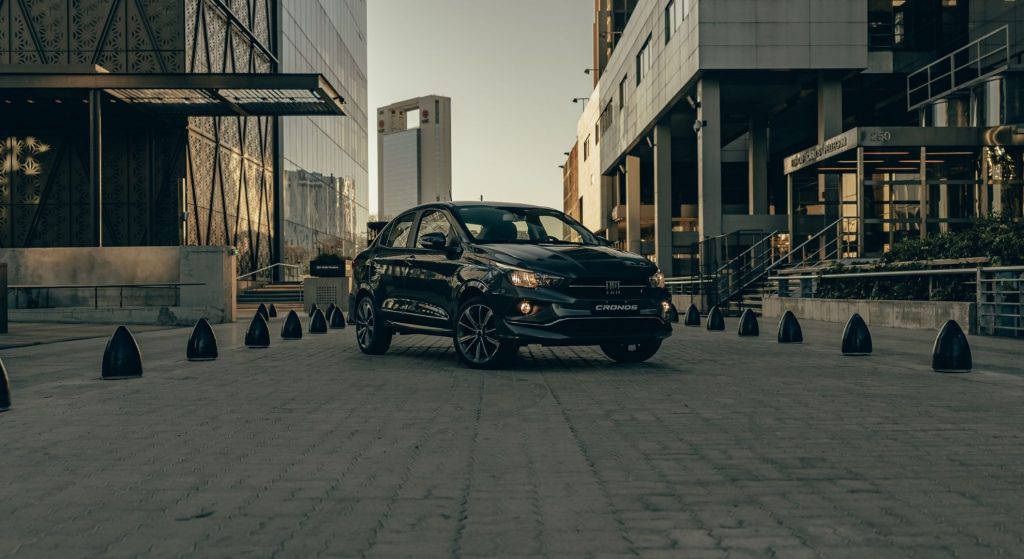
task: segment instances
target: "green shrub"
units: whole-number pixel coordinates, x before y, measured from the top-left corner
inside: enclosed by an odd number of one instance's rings
[[[993,216],[980,219],[964,231],[946,233],[899,243],[883,256],[880,263],[864,271],[889,271],[923,269],[928,267],[923,261],[988,257],[994,265],[1016,265],[1024,263],[1024,223],[1005,216]],[[972,276],[967,275],[933,276],[931,280],[931,297],[929,297],[929,281],[927,277],[866,278],[819,281],[816,296],[821,298],[842,299],[910,300],[974,301],[976,294]],[[842,265],[836,265],[823,272],[824,275],[848,272]]]
[[[971,227],[963,231],[938,234],[925,239],[910,240],[898,244],[882,257],[884,263],[963,258],[984,256],[989,257],[994,265],[1014,265],[1024,263],[1024,222],[1014,220],[1008,216],[993,216],[978,219]]]

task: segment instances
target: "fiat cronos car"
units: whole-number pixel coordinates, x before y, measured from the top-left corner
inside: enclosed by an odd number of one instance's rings
[[[561,211],[522,204],[441,202],[410,209],[391,221],[353,263],[354,286],[350,306],[350,322],[354,324],[358,345],[365,354],[386,354],[395,334],[423,334],[450,337],[460,361],[473,368],[496,368],[526,344],[551,346],[598,345],[609,358],[619,362],[641,362],[653,357],[672,330],[669,317],[671,295],[664,289],[664,277],[650,261],[638,255],[618,250]]]

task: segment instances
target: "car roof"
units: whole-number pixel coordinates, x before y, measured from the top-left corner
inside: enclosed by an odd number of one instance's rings
[[[451,209],[466,207],[492,207],[515,208],[523,208],[552,209],[546,207],[528,204],[503,202],[485,201],[445,201],[443,202],[435,202],[421,205],[411,209],[415,210],[433,207],[443,207]]]

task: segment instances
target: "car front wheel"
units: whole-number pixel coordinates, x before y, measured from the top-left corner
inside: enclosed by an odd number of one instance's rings
[[[363,353],[371,355],[381,355],[387,352],[392,341],[393,333],[380,319],[375,303],[369,296],[365,295],[358,300],[354,314],[355,329],[359,348]]]
[[[607,357],[619,363],[638,363],[646,361],[655,355],[660,349],[662,342],[661,340],[651,340],[637,343],[612,343],[602,344],[600,347]]]
[[[471,368],[486,369],[498,368],[508,360],[518,349],[516,345],[499,341],[496,336],[497,315],[483,298],[474,298],[461,305],[457,317],[454,336],[454,346],[459,359]]]

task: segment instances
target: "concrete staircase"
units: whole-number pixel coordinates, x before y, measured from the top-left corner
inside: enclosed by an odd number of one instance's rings
[[[304,287],[301,282],[281,282],[252,288],[239,293],[237,297],[238,312],[240,316],[246,316],[257,309],[260,304],[275,305],[279,313],[291,310],[301,311],[303,307]]]

